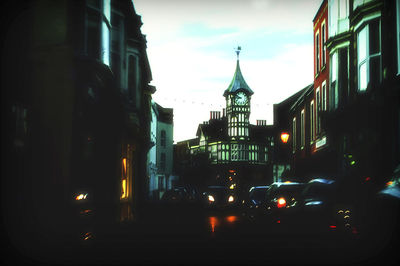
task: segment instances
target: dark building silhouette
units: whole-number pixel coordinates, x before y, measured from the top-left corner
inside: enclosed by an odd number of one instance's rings
[[[11,240],[23,248],[29,247],[41,249],[39,243],[60,243],[65,240],[78,238],[80,233],[90,229],[98,232],[117,222],[139,217],[146,193],[146,157],[149,147],[149,127],[151,95],[156,89],[148,85],[151,80],[151,73],[146,53],[146,40],[140,29],[142,23],[131,1],[54,1],[38,0],[4,4],[8,13],[2,45],[2,124],[7,130],[2,139],[3,185],[5,225]],[[78,199],[87,202],[95,220],[87,229],[80,225],[80,215],[77,209]]]

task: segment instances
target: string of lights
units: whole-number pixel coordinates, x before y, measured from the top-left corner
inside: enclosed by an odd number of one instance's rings
[[[206,99],[197,100],[199,99],[190,99],[184,98],[170,97],[163,96],[159,97],[153,97],[156,102],[163,103],[168,103],[173,105],[177,104],[186,105],[184,104],[203,106],[201,107],[218,108],[224,108],[226,105],[224,100],[220,103],[212,102],[208,101],[208,103]],[[273,103],[267,102],[263,104],[255,103],[253,103],[252,106],[257,108],[264,107],[268,107],[272,105],[273,105]]]

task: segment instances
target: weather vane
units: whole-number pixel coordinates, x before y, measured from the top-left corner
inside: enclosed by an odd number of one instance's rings
[[[241,46],[238,46],[235,51],[237,55],[237,59],[239,60],[239,55],[241,50]]]

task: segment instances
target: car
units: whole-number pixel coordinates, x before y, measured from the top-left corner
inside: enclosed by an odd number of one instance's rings
[[[229,208],[237,206],[238,201],[238,197],[236,192],[233,190],[225,186],[208,186],[205,192],[203,192],[203,202],[205,207],[210,208]]]
[[[161,198],[161,201],[165,202],[174,203],[184,203],[190,201],[192,198],[192,196],[185,187],[176,187],[172,189],[166,191]]]
[[[340,194],[340,190],[337,183],[334,179],[318,178],[314,178],[309,181],[303,190],[300,204],[301,212],[302,212],[300,225],[301,223],[302,229],[319,233],[328,232],[334,230],[338,231],[339,230],[350,229],[352,225],[353,207],[349,201],[346,202],[346,198],[344,194]]]
[[[288,224],[294,222],[296,219],[296,215],[299,210],[299,204],[302,191],[305,185],[304,183],[294,182],[276,182],[271,184],[267,191],[266,196],[265,203],[262,212],[262,218],[271,224]]]
[[[265,185],[261,185],[263,186],[253,186],[249,189],[244,197],[241,202],[242,213],[249,218],[252,219],[256,218],[257,215],[258,217],[258,211],[262,205],[265,202],[267,190],[268,190],[269,186]]]
[[[399,243],[399,223],[400,215],[399,217],[400,209],[400,164],[394,170],[392,175],[385,179],[385,184],[376,192],[373,195],[369,202],[364,221],[364,224],[360,225],[361,228],[360,233],[363,242],[372,247],[381,250],[385,250],[387,251],[392,248],[394,252],[397,248]]]

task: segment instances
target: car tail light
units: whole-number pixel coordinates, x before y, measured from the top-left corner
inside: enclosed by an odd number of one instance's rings
[[[277,202],[277,206],[278,208],[282,208],[286,207],[286,202],[285,198],[282,197],[278,199]]]

